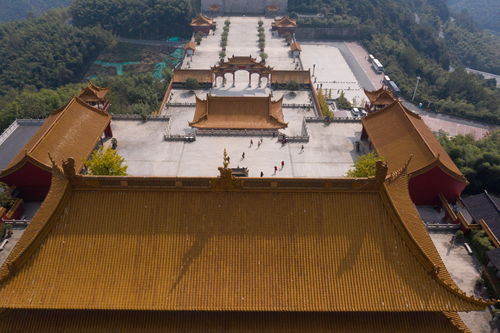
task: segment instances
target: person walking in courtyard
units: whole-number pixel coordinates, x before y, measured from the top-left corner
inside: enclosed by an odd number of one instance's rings
[[[274,174],[276,174],[278,169],[278,167],[276,166],[274,166]]]
[[[262,178],[264,175],[263,171],[260,172],[260,177]]]
[[[242,160],[245,159],[245,152],[243,152],[242,155]]]
[[[250,147],[254,146],[253,145],[253,139],[251,139],[250,142]]]
[[[304,145],[301,145],[300,153],[302,153],[304,150]]]
[[[281,163],[281,169],[283,169],[285,164],[284,160],[282,160]]]

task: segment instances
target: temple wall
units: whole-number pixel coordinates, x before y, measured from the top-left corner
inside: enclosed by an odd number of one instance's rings
[[[226,14],[234,14],[257,15],[261,15],[265,14],[265,10],[267,6],[274,5],[278,6],[280,9],[277,14],[281,15],[286,14],[287,10],[288,0],[201,0],[201,7],[203,12],[208,12],[211,5],[218,5],[222,7],[222,12]]]

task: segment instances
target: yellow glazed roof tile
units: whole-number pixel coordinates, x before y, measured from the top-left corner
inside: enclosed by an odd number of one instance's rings
[[[449,312],[481,310],[488,304],[466,296],[455,287],[441,262],[435,258],[435,250],[413,218],[409,219],[407,214],[413,214],[406,201],[400,207],[397,196],[408,196],[405,182],[395,180],[383,186],[384,172],[374,179],[249,179],[239,180],[196,178],[151,178],[71,176],[69,181],[56,169],[51,190],[45,203],[0,271],[0,308],[21,309],[72,309],[252,311],[341,311],[353,312],[376,311],[390,312],[413,311]]]

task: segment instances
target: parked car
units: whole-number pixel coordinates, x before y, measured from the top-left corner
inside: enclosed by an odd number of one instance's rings
[[[354,117],[358,117],[362,114],[361,113],[359,109],[354,107],[353,109],[352,107],[351,113],[353,116]]]

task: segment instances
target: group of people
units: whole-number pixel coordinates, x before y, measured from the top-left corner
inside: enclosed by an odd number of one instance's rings
[[[273,169],[274,169],[274,171],[273,175],[276,175],[278,171],[279,170],[283,170],[285,165],[285,161],[283,159],[280,164],[281,167],[279,169],[279,167],[275,165]],[[257,145],[259,149],[263,142],[263,138],[261,138],[257,141]],[[254,143],[253,139],[250,139],[250,143],[249,148],[253,147]],[[246,156],[244,151],[243,153],[242,151],[241,160],[244,160]],[[301,154],[304,150],[304,145],[301,145],[300,152]],[[286,138],[283,138],[281,142],[284,144],[286,143]],[[260,177],[264,177],[264,173],[262,170],[260,173]],[[273,137],[275,137],[274,134]]]

